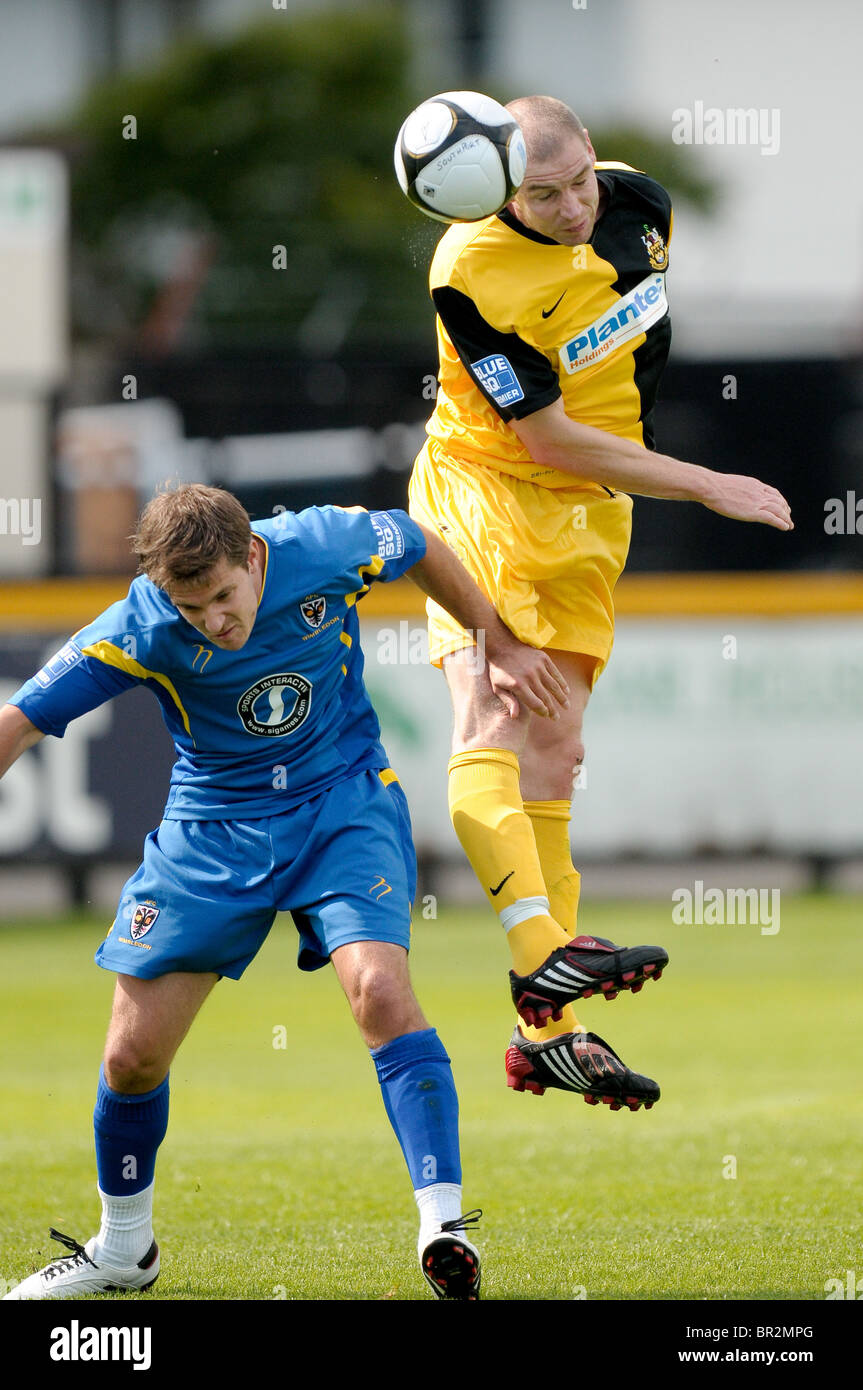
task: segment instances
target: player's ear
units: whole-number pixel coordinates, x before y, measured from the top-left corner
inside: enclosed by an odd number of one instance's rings
[[[592,160],[596,163],[596,154],[589,137],[589,133],[586,127],[584,130],[584,142],[588,153]]]

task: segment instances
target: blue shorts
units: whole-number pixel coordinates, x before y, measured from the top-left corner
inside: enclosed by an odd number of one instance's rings
[[[102,968],[148,979],[172,972],[211,972],[238,979],[262,946],[278,910],[290,911],[299,934],[298,966],[306,971],[323,967],[336,947],[355,941],[382,941],[410,947],[410,906],[416,890],[416,865],[407,802],[393,772],[363,771],[282,815],[247,821],[166,820],[146,838],[143,864],[125,885],[115,921],[94,958]]]

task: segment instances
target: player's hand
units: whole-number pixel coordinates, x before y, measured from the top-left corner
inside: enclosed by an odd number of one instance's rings
[[[562,710],[569,707],[569,688],[561,673],[545,652],[513,639],[503,650],[487,653],[488,673],[493,691],[513,719],[518,718],[522,708],[543,717],[558,719]]]
[[[742,521],[763,523],[785,531],[794,530],[789,504],[778,490],[752,477],[711,472],[708,494],[700,499],[705,506],[723,516]]]

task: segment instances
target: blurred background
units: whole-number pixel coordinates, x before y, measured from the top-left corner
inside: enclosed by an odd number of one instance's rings
[[[688,461],[766,478],[791,500],[795,532],[734,524],[693,505],[636,499],[632,557],[619,587],[617,648],[587,713],[587,765],[574,794],[573,847],[587,893],[660,894],[698,877],[756,886],[863,887],[863,468],[863,196],[855,142],[863,16],[856,0],[727,0],[719,7],[674,0],[349,0],[5,0],[0,11],[0,699],[5,699],[73,632],[125,591],[133,570],[127,540],[140,507],[164,479],[228,485],[256,517],[318,503],[400,507],[436,389],[434,325],[425,272],[441,227],[421,217],[397,190],[391,148],[401,120],[418,101],[442,89],[477,88],[501,99],[543,91],[569,102],[588,126],[599,159],[624,160],[666,183],[676,204],[669,287],[675,340],[657,411],[658,448]],[[25,755],[0,784],[0,913],[78,901],[113,907],[117,889],[163,806],[172,751],[153,700],[133,691]],[[450,715],[443,678],[425,663],[420,595],[406,580],[369,595],[362,605],[369,685],[413,810],[424,895],[480,899],[448,824],[445,781]]]

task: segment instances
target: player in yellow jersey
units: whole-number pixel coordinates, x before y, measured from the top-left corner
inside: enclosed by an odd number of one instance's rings
[[[452,823],[511,945],[513,1000],[527,1028],[516,1027],[507,1055],[507,1082],[517,1090],[555,1087],[634,1110],[659,1098],[657,1083],[631,1072],[603,1040],[583,1030],[570,1005],[577,998],[639,988],[668,961],[661,947],[624,948],[576,933],[580,880],[571,858],[569,826],[573,777],[583,760],[582,719],[589,695],[610,654],[613,636],[613,589],[627,557],[633,494],[701,503],[724,516],[789,530],[792,525],[788,504],[778,491],[754,478],[720,473],[653,452],[652,411],[671,336],[665,285],[672,225],[671,201],[661,185],[623,164],[598,164],[587,131],[571,109],[553,98],[534,96],[508,104],[525,135],[528,157],[525,180],[511,204],[495,217],[449,228],[437,247],[430,272],[440,354],[439,394],[410,483],[410,511],[446,539],[517,637],[546,651],[569,683],[569,707],[559,719],[537,718],[495,698],[468,634],[433,602],[428,605],[431,660],[443,666],[456,714],[449,786]]]

